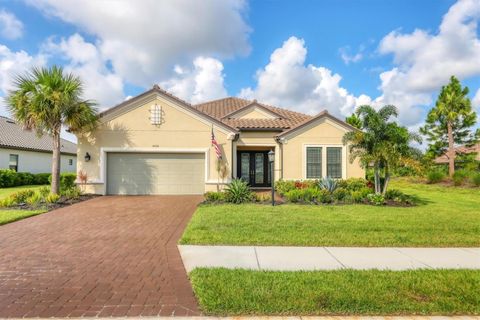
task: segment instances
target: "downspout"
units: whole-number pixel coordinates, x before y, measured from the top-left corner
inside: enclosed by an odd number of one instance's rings
[[[235,133],[235,135],[233,139],[231,141],[231,179],[233,180],[235,177],[234,172],[236,169],[236,164],[234,168],[234,158],[236,155],[236,148],[234,151],[234,142],[236,142],[239,138],[239,133]]]
[[[278,137],[276,137],[275,140],[278,143],[279,147],[280,157],[279,155],[280,163],[280,171],[279,180],[283,180],[283,146],[282,139]]]

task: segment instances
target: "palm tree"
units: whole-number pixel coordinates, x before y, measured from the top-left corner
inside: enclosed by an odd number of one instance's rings
[[[361,130],[351,131],[345,134],[343,138],[343,143],[349,146],[350,160],[352,161],[359,157],[362,166],[366,168],[372,165],[374,170],[375,193],[380,194],[386,192],[391,175],[391,171],[400,165],[410,162],[411,156],[414,150],[410,146],[411,142],[416,141],[420,142],[420,137],[416,134],[411,133],[405,128],[400,126],[394,122],[389,121],[391,117],[399,116],[396,106],[388,105],[381,108],[377,111],[372,107],[368,105],[363,105],[358,108],[357,113],[361,123]],[[384,184],[381,183],[381,172],[384,172]]]
[[[52,174],[51,193],[59,194],[60,159],[60,135],[62,126],[67,127],[71,132],[78,133],[91,132],[96,126],[98,117],[94,101],[82,99],[83,87],[80,78],[70,73],[65,73],[61,67],[55,66],[49,68],[34,68],[25,74],[17,76],[14,81],[14,90],[10,91],[6,100],[9,110],[17,122],[22,124],[26,130],[35,130],[38,136],[49,134],[53,139]]]

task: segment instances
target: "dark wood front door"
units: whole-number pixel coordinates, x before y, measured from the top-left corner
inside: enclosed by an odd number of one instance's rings
[[[251,187],[267,187],[271,186],[270,177],[270,173],[268,159],[268,151],[237,151],[237,177],[242,179],[248,182]]]

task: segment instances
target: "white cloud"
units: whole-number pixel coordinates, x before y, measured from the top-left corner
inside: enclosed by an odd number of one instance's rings
[[[188,69],[177,65],[174,67],[175,76],[168,80],[160,83],[160,86],[181,98],[192,103],[197,103],[224,97],[228,94],[224,86],[223,64],[218,59],[203,57],[197,57],[193,62],[193,68]]]
[[[5,104],[2,97],[8,94],[8,91],[14,89],[13,84],[15,76],[22,75],[32,67],[35,66],[43,66],[46,62],[45,56],[41,54],[34,56],[29,55],[28,53],[22,50],[16,52],[4,45],[0,45],[0,114],[7,115]]]
[[[75,34],[66,39],[64,38],[57,42],[51,38],[44,44],[43,49],[46,53],[54,55],[66,60],[65,71],[73,73],[81,78],[84,84],[84,98],[96,100],[99,104],[99,109],[104,109],[117,104],[123,100],[125,95],[123,89],[124,83],[121,77],[106,67],[106,61],[99,50],[94,44],[87,42],[79,34]]]
[[[472,103],[473,107],[477,109],[479,113],[480,111],[480,89],[478,89],[473,99],[472,98]]]
[[[17,18],[14,14],[7,11],[1,8],[0,13],[0,35],[5,38],[10,39],[16,39],[20,38],[23,34],[23,23],[19,20]]]
[[[272,53],[269,63],[262,69],[257,72],[257,85],[255,89],[250,87],[242,89],[239,95],[250,99],[254,98],[267,103],[290,108],[290,109],[311,114],[315,114],[327,108],[332,114],[343,117],[351,114],[357,105],[370,103],[371,99],[365,95],[356,97],[340,86],[341,76],[322,66],[305,65],[307,51],[304,40],[291,36],[283,45]]]
[[[218,58],[227,58],[248,53],[250,49],[248,38],[250,30],[243,17],[248,5],[242,0],[217,0],[195,1],[143,0],[140,5],[134,1],[108,1],[86,0],[79,5],[72,5],[71,1],[57,0],[25,0],[40,9],[46,14],[54,16],[80,27],[84,31],[97,37],[98,41],[97,45],[103,57],[111,62],[114,72],[130,83],[147,87],[171,75],[173,65],[190,63],[197,56],[214,56]]]
[[[384,54],[393,54],[393,60],[396,65],[393,69],[384,72],[380,75],[382,95],[376,100],[380,103],[395,104],[400,108],[400,114],[402,122],[411,125],[423,120],[426,105],[431,105],[433,101],[432,94],[437,91],[448,82],[451,74],[463,79],[473,76],[480,75],[480,41],[478,37],[477,24],[480,17],[480,0],[460,0],[452,6],[444,16],[438,31],[434,34],[418,29],[410,33],[403,34],[399,31],[394,31],[383,38],[379,46],[379,53]]]
[[[351,63],[356,63],[362,60],[363,59],[363,55],[362,50],[363,52],[363,46],[357,53],[353,54],[349,52],[351,51],[349,46],[339,48],[339,52],[342,59],[347,66]]]

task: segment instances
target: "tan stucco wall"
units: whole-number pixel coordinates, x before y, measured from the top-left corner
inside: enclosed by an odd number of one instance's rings
[[[305,149],[306,145],[317,145],[326,147],[331,146],[343,147],[342,160],[346,162],[343,174],[343,178],[364,177],[365,175],[364,169],[361,168],[357,160],[352,163],[349,160],[348,148],[342,144],[342,138],[347,130],[329,119],[323,118],[317,122],[298,131],[296,133],[286,137],[286,142],[283,146],[283,179],[287,180],[292,179],[305,179]],[[326,175],[326,170],[322,170],[322,174]],[[326,155],[326,150],[323,150],[323,155]]]
[[[160,95],[156,95],[139,104],[139,106],[130,110],[124,109],[125,113],[104,123],[89,137],[78,137],[78,170],[84,170],[88,176],[89,184],[86,191],[103,194],[105,190],[106,177],[104,172],[106,157],[102,155],[101,148],[123,148],[135,151],[141,150],[147,152],[178,150],[195,149],[208,149],[207,184],[217,182],[216,159],[215,151],[211,146],[211,133],[212,125],[189,111]],[[223,157],[227,167],[229,177],[231,172],[231,141],[227,139],[229,132],[220,130],[218,126],[214,126],[214,131],[217,141],[222,149]],[[150,107],[155,104],[162,106],[162,116],[163,120],[160,125],[151,125],[150,120]],[[91,161],[85,163],[84,156],[87,151],[91,156]]]
[[[52,158],[52,153],[44,152],[38,152],[13,149],[6,149],[0,148],[0,169],[9,169],[9,164],[10,154],[14,154],[18,155],[18,172],[43,173],[47,173],[51,172]],[[76,172],[77,158],[75,155],[69,155],[61,154],[61,172]],[[69,159],[72,159],[72,165],[69,164]]]
[[[233,116],[233,118],[246,119],[270,119],[275,118],[274,116],[261,111],[255,107],[252,107],[242,112],[239,112]]]

